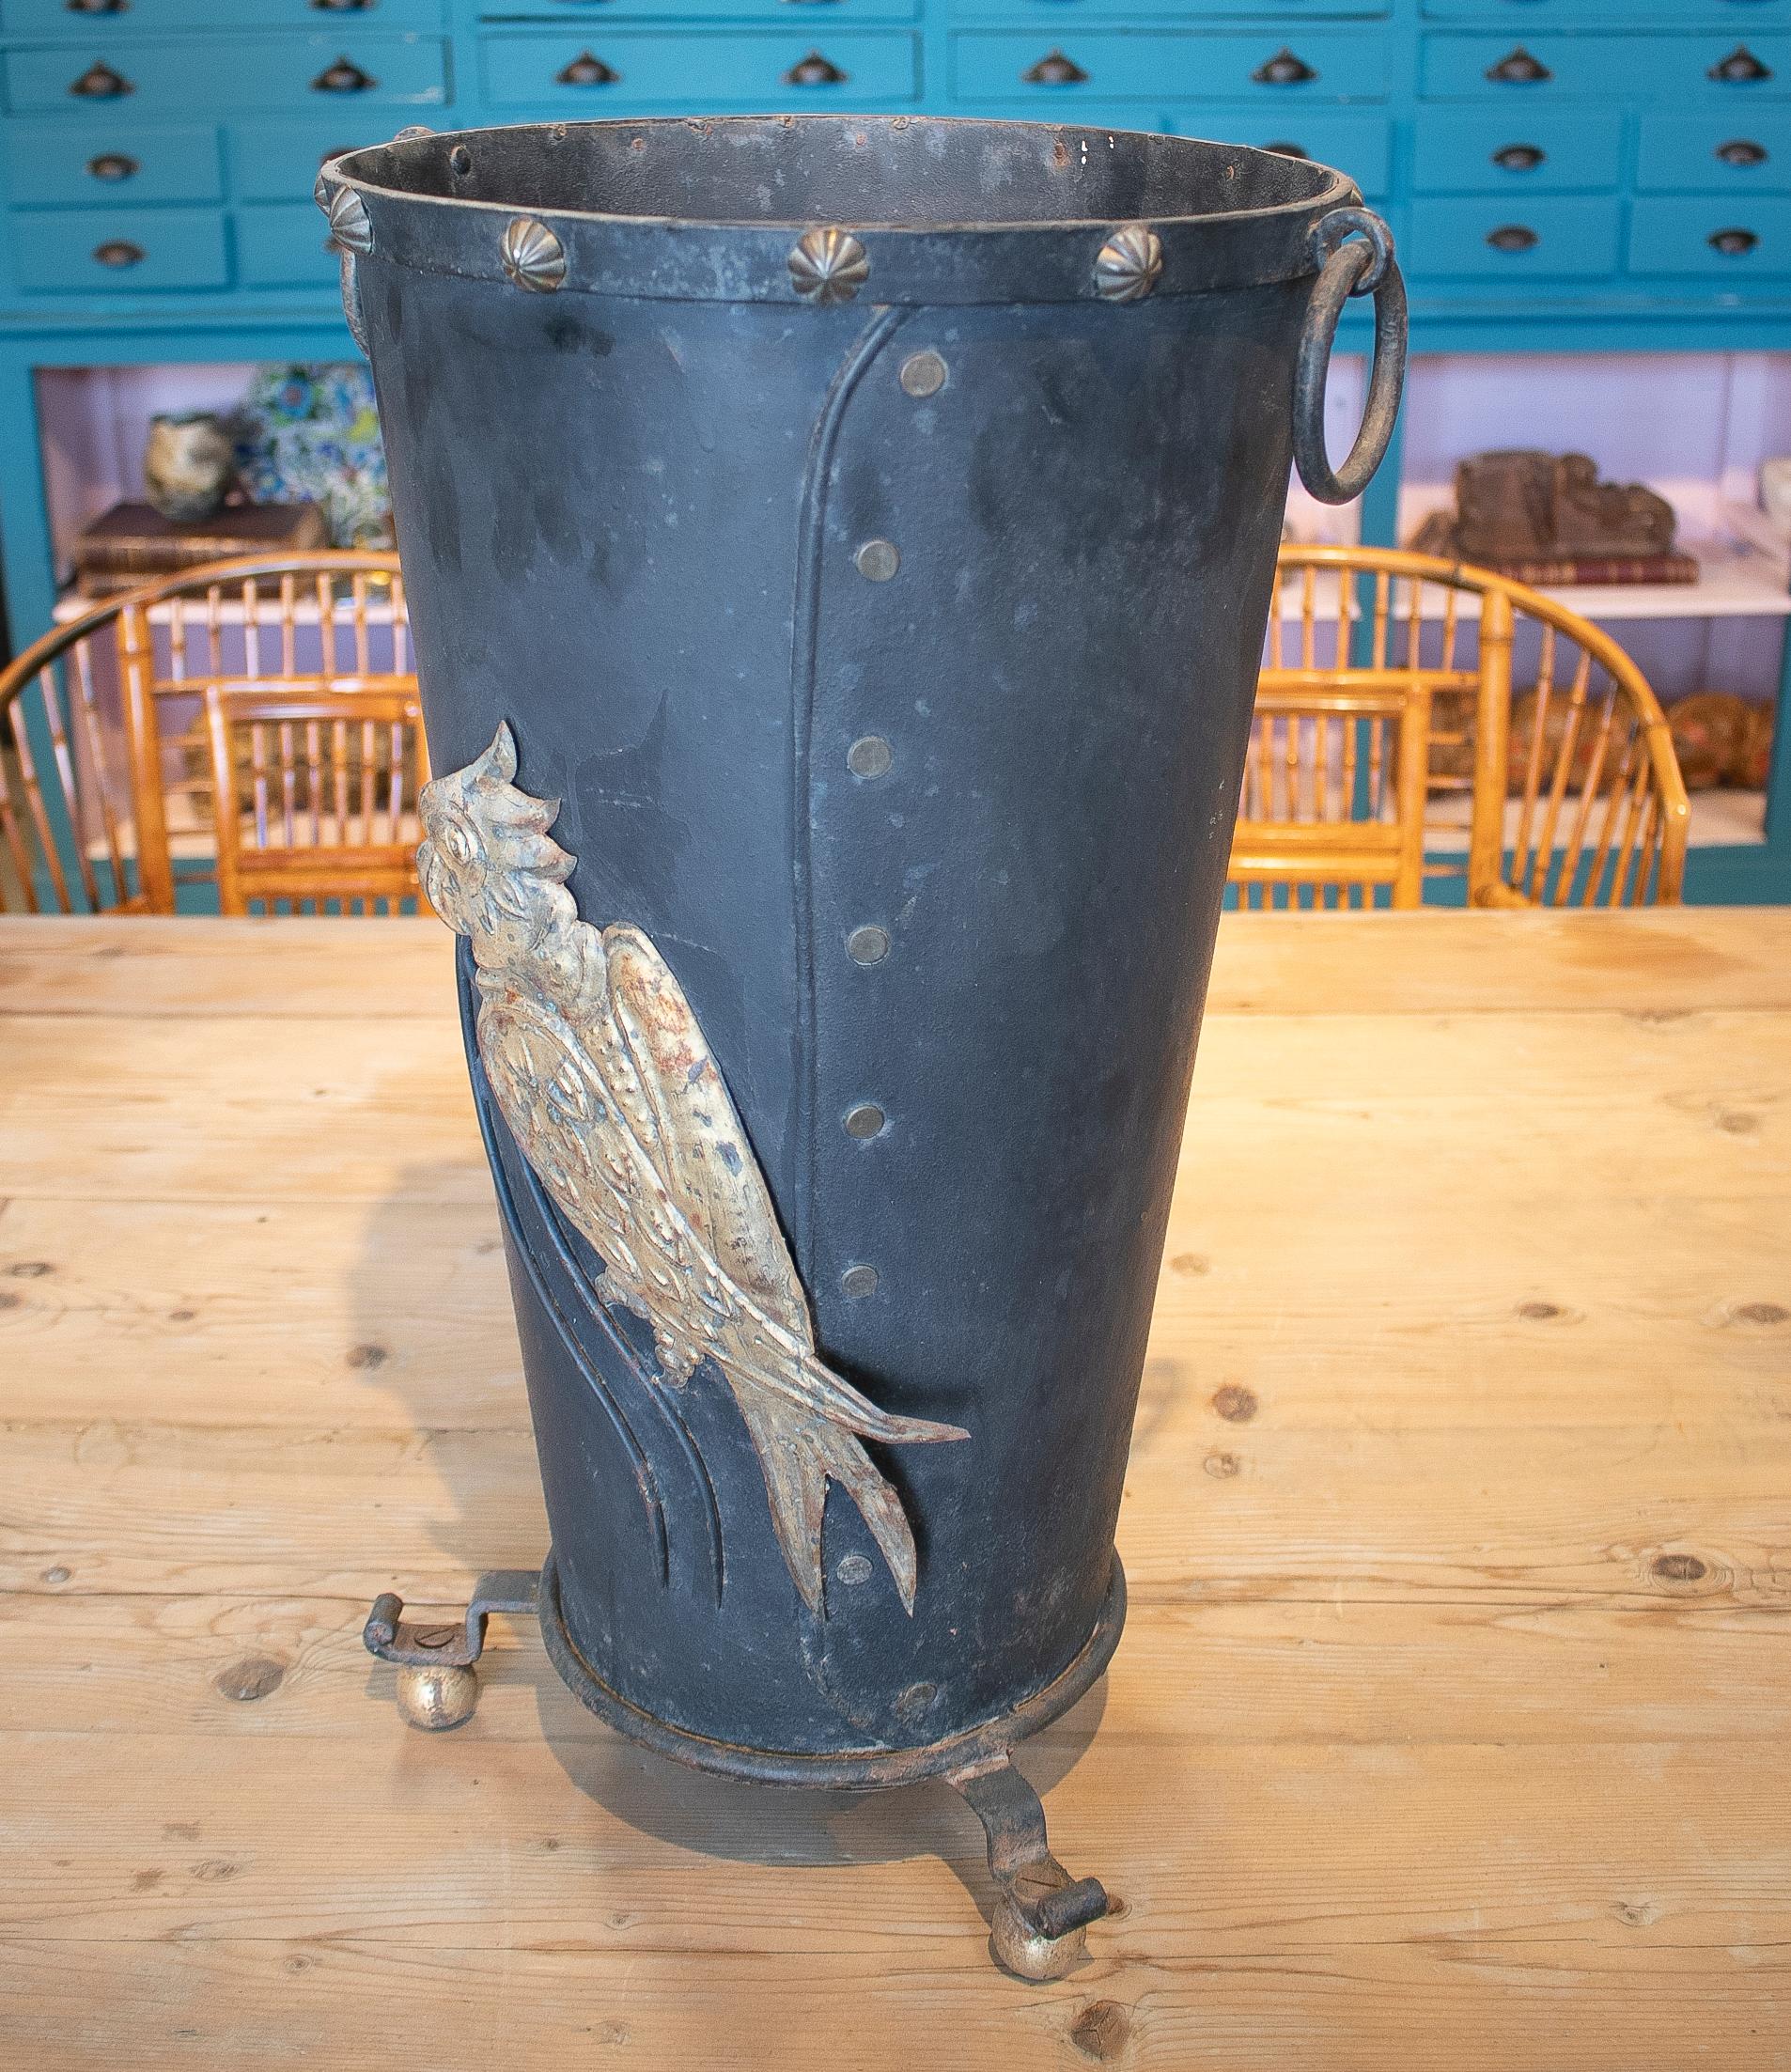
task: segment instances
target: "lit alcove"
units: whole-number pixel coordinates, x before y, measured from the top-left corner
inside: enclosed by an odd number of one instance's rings
[[[1413,359],[1407,390],[1398,518],[1400,541],[1409,541],[1430,512],[1453,508],[1455,467],[1475,454],[1517,446],[1588,454],[1606,481],[1644,483],[1674,505],[1678,544],[1701,564],[1696,584],[1564,586],[1550,593],[1612,632],[1640,664],[1665,707],[1702,691],[1730,693],[1768,713],[1778,692],[1791,588],[1787,538],[1760,507],[1760,462],[1791,451],[1791,353],[1730,354],[1437,354]],[[1764,839],[1765,792],[1756,787],[1724,786],[1692,791],[1692,846],[1751,845]]]
[[[59,592],[55,618],[75,622],[112,593],[170,575],[190,562],[248,553],[282,560],[318,547],[389,544],[389,510],[366,367],[357,365],[213,362],[39,368],[36,382],[46,517]],[[370,670],[408,669],[408,645],[389,578],[318,571],[240,577],[185,602],[164,599],[145,615],[153,657],[167,845],[181,893],[209,880],[213,849],[210,764],[197,684],[204,677],[250,678],[320,670],[360,640]],[[65,662],[59,694],[79,780],[80,839],[91,863],[104,861],[108,833],[96,818],[102,797],[114,800],[124,852],[137,853],[121,663],[110,624],[81,647],[80,680]],[[214,413],[237,438],[240,473],[227,505],[172,542],[181,560],[156,560],[167,543],[147,522],[144,456],[155,416]],[[133,507],[104,559],[78,552],[84,528],[121,506]],[[258,537],[247,506],[267,522],[268,537]],[[129,557],[142,551],[146,562],[131,573]],[[78,696],[82,724],[70,722]]]

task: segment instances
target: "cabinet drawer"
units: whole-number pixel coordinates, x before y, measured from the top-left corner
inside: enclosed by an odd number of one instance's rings
[[[1347,174],[1369,200],[1385,196],[1390,181],[1390,124],[1383,114],[1302,106],[1290,120],[1254,111],[1178,112],[1169,126],[1177,133],[1267,148],[1284,148]]]
[[[610,28],[609,18],[620,13],[632,22],[645,18],[675,18],[684,22],[773,24],[782,31],[795,23],[799,34],[812,23],[811,37],[834,29],[886,21],[911,22],[919,11],[919,0],[559,0],[559,5],[545,6],[486,7],[485,16],[536,17],[537,33],[549,34],[544,18],[552,14],[554,31],[585,39],[572,50],[594,47],[589,39]],[[521,21],[506,26],[513,33],[522,27]]]
[[[1526,27],[1535,24],[1556,27],[1636,22],[1670,25],[1681,23],[1689,13],[1698,13],[1726,25],[1732,19],[1738,29],[1753,22],[1783,23],[1791,21],[1791,0],[1422,0],[1421,12],[1430,18],[1472,18],[1482,23]]]
[[[1312,101],[1382,98],[1386,92],[1387,60],[1384,39],[1378,33],[1357,35],[1322,31],[1288,35],[1288,48],[1309,76],[1277,85],[1266,71],[1284,55],[1274,35],[1231,36],[1182,32],[1078,31],[1058,33],[962,32],[953,38],[954,89],[965,102],[1022,94],[1040,107],[1070,107],[1078,97],[1178,101],[1227,99],[1293,109]],[[1065,58],[1086,78],[1057,82],[1026,77],[1054,57]]]
[[[525,107],[542,118],[598,118],[642,106],[683,102],[705,105],[857,107],[873,101],[912,101],[918,92],[917,40],[910,33],[853,33],[805,23],[790,33],[594,32],[586,38],[524,32],[489,36],[481,48],[486,93],[491,103],[506,110]],[[801,85],[787,75],[816,55],[843,75],[837,80]],[[589,56],[614,76],[600,83],[580,84],[561,76]]]
[[[1722,197],[1667,198],[1641,197],[1633,204],[1628,246],[1628,270],[1637,275],[1694,274],[1741,285],[1764,275],[1782,276],[1791,269],[1791,199],[1770,199],[1747,205]]]
[[[418,36],[368,36],[346,28],[335,34],[295,36],[217,35],[182,42],[160,41],[128,45],[102,39],[87,43],[14,50],[5,57],[7,105],[15,112],[86,112],[127,106],[135,117],[189,115],[201,108],[326,108],[335,105],[435,105],[446,100],[446,50],[443,39]],[[105,90],[84,89],[84,80]]]
[[[1343,19],[1376,20],[1389,15],[1392,0],[950,0],[950,11],[956,19],[1058,26],[1092,19],[1170,17],[1184,21],[1273,19],[1277,33],[1289,35],[1304,21],[1331,23]]]
[[[1496,99],[1504,106],[1531,106],[1565,99],[1607,100],[1640,95],[1655,101],[1713,103],[1739,110],[1762,99],[1783,98],[1791,89],[1791,35],[1756,32],[1746,23],[1744,38],[1733,27],[1682,35],[1560,35],[1544,30],[1515,35],[1428,35],[1423,40],[1420,92],[1426,99]],[[1750,60],[1762,76],[1736,80],[1717,75],[1726,64]],[[1534,78],[1500,76],[1534,67],[1548,76]]]
[[[1620,203],[1614,198],[1544,198],[1520,207],[1491,199],[1420,199],[1412,205],[1407,248],[1411,273],[1426,277],[1449,275],[1515,285],[1534,279],[1592,278],[1613,274],[1619,262]]]
[[[1643,192],[1703,192],[1734,195],[1740,203],[1756,194],[1791,192],[1791,113],[1761,108],[1745,113],[1737,121],[1717,114],[1688,116],[1644,114],[1642,118],[1636,186]]]
[[[444,20],[444,0],[356,0],[353,6],[338,7],[320,4],[320,0],[133,0],[118,13],[74,11],[66,0],[0,0],[0,26],[15,38],[82,39],[100,30],[106,39],[208,28],[243,30],[276,27],[317,30],[334,16],[360,29],[441,29]]]
[[[313,202],[252,205],[239,209],[236,218],[237,273],[241,285],[265,288],[322,286],[338,280],[338,255],[331,243],[329,227]]]
[[[1421,107],[1415,126],[1414,187],[1418,193],[1495,194],[1521,204],[1522,196],[1565,190],[1614,188],[1619,180],[1623,119],[1616,111],[1550,108],[1491,112]]]
[[[1092,130],[1150,133],[1174,133],[1176,126],[1172,117],[1159,107],[1136,101],[1105,103],[1078,100],[1060,117],[1067,124]],[[1053,119],[1034,101],[1019,100],[1012,102],[978,103],[976,119],[1028,121]]]
[[[352,149],[390,141],[394,132],[393,120],[376,111],[349,108],[335,120],[272,121],[233,125],[225,133],[233,193],[240,198],[252,201],[288,201],[310,197],[323,161]]]
[[[7,125],[6,135],[9,197],[16,203],[28,206],[125,204],[216,200],[222,194],[217,132],[210,127],[159,129],[35,121]]]
[[[228,284],[229,271],[223,214],[216,210],[118,210],[15,211],[8,226],[18,285],[28,290],[71,290],[103,294],[147,290],[223,287]]]

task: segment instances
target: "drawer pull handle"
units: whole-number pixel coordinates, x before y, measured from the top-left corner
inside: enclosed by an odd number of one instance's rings
[[[1718,230],[1710,235],[1707,241],[1711,247],[1725,257],[1738,257],[1746,255],[1758,247],[1759,240],[1755,233],[1741,227],[1730,227]]]
[[[1486,241],[1488,246],[1503,253],[1515,254],[1528,251],[1535,247],[1540,241],[1538,234],[1527,226],[1512,224],[1498,226],[1487,235]]]
[[[781,0],[781,4],[801,5],[835,4],[835,0]]]
[[[80,15],[120,14],[129,10],[131,0],[64,0],[66,11]]]
[[[555,75],[555,83],[574,86],[600,86],[619,83],[622,74],[587,50],[579,55]]]
[[[377,86],[378,81],[362,70],[345,55],[335,60],[311,82],[311,90],[339,94],[360,93]]]
[[[329,12],[366,11],[377,5],[377,0],[309,0],[309,6],[313,10]]]
[[[1766,148],[1752,140],[1734,139],[1720,145],[1713,154],[1723,164],[1736,168],[1752,168],[1767,162],[1769,154]]]
[[[1314,81],[1319,76],[1317,71],[1285,46],[1251,73],[1253,83],[1273,86],[1296,85]]]
[[[846,83],[850,76],[818,51],[812,51],[782,75],[782,84],[799,86],[827,86]]]
[[[1708,70],[1707,77],[1715,83],[1743,84],[1763,82],[1773,77],[1772,70],[1743,45],[1737,45],[1736,50],[1721,60]]]
[[[1020,74],[1022,83],[1059,86],[1085,83],[1091,75],[1059,49],[1053,49],[1044,57]]]
[[[1311,154],[1304,147],[1290,141],[1277,141],[1265,144],[1262,148],[1272,153],[1300,160],[1310,160]]]
[[[1554,76],[1550,70],[1520,44],[1487,70],[1485,76],[1489,82],[1500,84],[1539,84],[1550,81]]]
[[[105,241],[94,249],[91,257],[100,264],[113,270],[124,270],[141,263],[147,256],[144,248],[127,240]]]
[[[101,153],[87,161],[86,169],[92,178],[108,182],[119,182],[134,177],[140,170],[140,162],[133,157],[120,153]]]
[[[71,96],[93,99],[121,98],[135,91],[132,82],[104,63],[97,61],[70,85],[68,91]]]
[[[1541,148],[1529,144],[1510,144],[1491,153],[1491,163],[1509,172],[1527,172],[1534,169],[1545,162],[1547,153]]]

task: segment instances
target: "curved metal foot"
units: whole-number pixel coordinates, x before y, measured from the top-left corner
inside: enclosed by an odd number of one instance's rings
[[[463,1617],[450,1624],[426,1625],[403,1619],[404,1601],[394,1593],[382,1594],[374,1602],[364,1630],[364,1642],[370,1654],[398,1665],[397,1707],[406,1721],[424,1730],[442,1731],[460,1724],[475,1711],[480,1682],[475,1665],[482,1654],[489,1616],[492,1612],[535,1615],[538,1601],[538,1577],[534,1571],[490,1571],[480,1577]]]
[[[1108,1913],[1109,1902],[1104,1887],[1095,1878],[1073,1879],[1050,1851],[1043,1804],[1026,1779],[1005,1758],[991,1767],[950,1774],[947,1780],[976,1814],[986,1832],[989,1865],[1000,1890],[991,1918],[990,1953],[997,1965],[1010,1974],[1032,1982],[1064,1977],[1086,1959],[1086,1927]]]

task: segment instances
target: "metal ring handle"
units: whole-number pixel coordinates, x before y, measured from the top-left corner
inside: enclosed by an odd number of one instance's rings
[[[1308,306],[1296,366],[1292,445],[1300,479],[1313,496],[1326,504],[1345,504],[1362,495],[1388,450],[1401,397],[1408,348],[1407,299],[1390,232],[1378,217],[1354,208],[1332,211],[1315,227],[1314,241],[1324,262]],[[1352,295],[1373,292],[1376,313],[1376,339],[1367,400],[1356,440],[1341,469],[1332,469],[1324,442],[1324,410],[1331,354],[1342,308]]]

